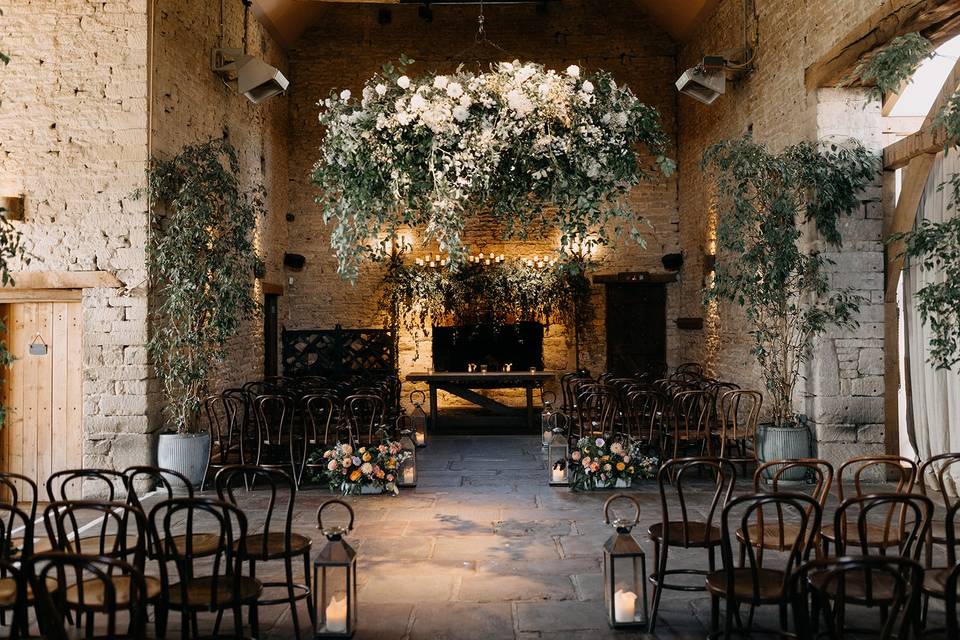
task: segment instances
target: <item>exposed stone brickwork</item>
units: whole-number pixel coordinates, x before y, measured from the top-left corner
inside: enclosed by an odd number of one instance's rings
[[[146,203],[132,198],[133,191],[145,185],[147,137],[147,17],[145,0],[111,0],[100,2],[81,0],[0,0],[2,48],[13,60],[0,70],[0,186],[4,193],[23,193],[26,197],[25,221],[17,224],[36,259],[23,269],[38,271],[107,271],[116,275],[127,289],[86,289],[83,298],[83,390],[84,464],[88,466],[120,466],[148,461],[148,366],[145,355],[147,306],[144,250],[147,234]]]

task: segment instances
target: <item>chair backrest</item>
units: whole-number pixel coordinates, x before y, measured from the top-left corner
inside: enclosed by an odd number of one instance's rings
[[[121,559],[132,563],[139,568],[143,568],[147,549],[151,541],[145,515],[140,508],[125,502],[107,502],[91,500],[51,502],[44,511],[43,520],[50,541],[55,549],[69,553]]]
[[[216,610],[240,599],[241,562],[246,553],[247,520],[243,512],[235,506],[222,500],[194,497],[181,497],[159,502],[150,512],[149,521],[154,530],[158,532],[157,556],[162,564],[174,564],[178,579],[170,578],[170,582],[177,582],[172,587],[165,583],[164,588],[180,589],[181,602],[188,602],[187,586],[190,578],[206,576],[209,580],[211,599],[208,603],[210,610]],[[202,542],[195,541],[197,532],[205,534]],[[204,564],[198,566],[198,560]]]
[[[780,492],[783,484],[783,490],[790,492],[799,492],[804,493],[817,501],[821,508],[825,507],[834,478],[834,470],[832,465],[824,460],[813,458],[772,460],[758,466],[754,474],[753,487],[756,493]],[[799,483],[793,478],[797,470],[805,470],[807,477]]]
[[[377,431],[386,426],[386,404],[381,396],[373,394],[355,394],[346,398],[344,402],[348,419],[353,430],[356,442],[367,444],[374,442]]]
[[[269,494],[269,499],[262,524],[261,549],[248,546],[249,553],[267,557],[271,529],[283,535],[285,554],[292,550],[291,537],[295,498],[297,492],[294,480],[283,470],[265,468],[252,465],[231,465],[223,468],[216,475],[215,482],[218,498],[223,501],[240,508],[236,493],[243,486],[242,492],[250,495],[249,487],[258,487]]]
[[[688,546],[704,543],[715,520],[730,500],[736,481],[736,470],[733,464],[729,461],[713,457],[688,457],[668,460],[660,468],[657,475],[658,486],[661,503],[661,520],[663,528],[664,543],[676,546]],[[693,476],[702,472],[712,475],[715,481],[715,489],[708,505],[704,518],[690,519],[686,497],[687,485]],[[680,523],[680,539],[670,539],[672,535],[670,523]],[[680,519],[671,516],[671,503],[675,504],[679,511]],[[691,523],[704,526],[690,527]],[[698,530],[704,537],[697,537]],[[668,500],[668,486],[671,496]]]
[[[945,523],[945,534],[947,549],[947,567],[954,567],[947,576],[945,583],[946,638],[960,638],[960,622],[957,618],[958,614],[958,588],[960,588],[960,564],[957,560],[957,532],[956,528],[960,515],[960,500],[948,508]]]
[[[11,640],[17,640],[24,636],[22,631],[26,626],[28,618],[28,606],[27,597],[29,581],[28,575],[21,569],[26,565],[12,562],[0,557],[0,578],[13,585],[13,602],[6,607],[13,609],[13,618],[10,622],[11,626],[7,637]]]
[[[264,394],[255,397],[253,403],[255,411],[258,439],[258,444],[273,445],[283,444],[285,436],[289,436],[295,419],[296,404],[292,397],[284,394]]]
[[[120,559],[107,557],[85,556],[58,551],[37,554],[32,565],[35,571],[30,580],[37,601],[38,617],[42,622],[41,628],[46,638],[66,639],[74,636],[67,619],[68,609],[77,609],[70,602],[87,603],[94,599],[83,596],[85,590],[96,593],[97,605],[95,609],[88,605],[82,609],[87,617],[87,637],[92,637],[95,614],[105,620],[96,626],[105,630],[104,638],[122,637],[137,639],[146,638],[146,616],[148,595],[143,574],[139,569]],[[122,593],[113,578],[119,575],[126,576],[129,592]],[[122,611],[128,612],[129,622],[126,628],[118,629],[118,614]],[[71,584],[76,590],[75,597],[67,599],[67,589]]]
[[[12,504],[0,504],[0,560],[11,562],[28,559],[33,555],[34,529],[34,520],[27,512]],[[0,569],[0,579],[4,576],[1,568]]]
[[[703,367],[699,363],[693,362],[688,362],[678,365],[675,370],[675,373],[692,373],[700,377],[703,373]]]
[[[122,472],[108,469],[70,469],[54,472],[48,478],[46,484],[46,490],[49,502],[66,501],[80,498],[86,495],[95,495],[109,502],[126,500],[129,489],[126,476]],[[122,488],[123,495],[118,495],[118,488]]]
[[[38,491],[36,483],[30,478],[21,474],[0,471],[0,503],[4,503],[16,505],[25,505],[32,522],[36,517]]]
[[[761,571],[763,567],[757,549],[762,549],[769,544],[766,524],[772,521],[781,523],[789,519],[795,526],[790,529],[789,535],[785,535],[782,523],[778,535],[779,548],[785,555],[783,594],[787,589],[786,581],[790,573],[808,559],[810,551],[815,547],[816,533],[820,531],[821,507],[817,501],[804,494],[783,492],[747,494],[733,499],[724,507],[721,518],[721,552],[728,593],[734,593],[736,581],[742,579],[736,570],[746,568],[750,570],[754,602],[761,602]],[[745,546],[744,562],[741,567],[735,562],[734,543]],[[742,535],[742,541],[736,538]]]
[[[715,405],[721,428],[722,437],[721,442],[721,456],[725,455],[725,449],[728,441],[746,438],[755,438],[763,397],[759,391],[737,389],[733,390],[719,391]]]
[[[819,559],[810,561],[795,570],[790,578],[789,595],[793,610],[796,629],[795,638],[829,638],[839,640],[850,637],[848,630],[837,624],[830,624],[824,630],[812,616],[809,604],[812,575],[817,577],[816,590],[833,594],[836,600],[850,606],[854,603],[846,597],[847,584],[856,585],[856,604],[868,607],[885,607],[885,616],[876,616],[882,626],[873,636],[885,640],[913,638],[912,630],[919,628],[921,590],[923,579],[923,567],[914,560],[900,557],[874,555]]]
[[[247,399],[242,390],[228,389],[221,393],[208,396],[204,402],[204,412],[210,437],[210,459],[212,464],[221,465],[228,463],[228,457],[235,447],[240,447],[243,436],[243,427],[247,413]]]
[[[834,517],[834,529],[838,556],[849,555],[870,555],[872,547],[897,548],[903,557],[918,558],[933,515],[933,503],[925,496],[917,494],[884,493],[880,494],[855,496],[843,501],[836,510]]]
[[[337,400],[335,395],[327,393],[313,393],[302,397],[301,402],[303,408],[302,412],[306,419],[310,430],[310,435],[317,444],[332,445],[338,440],[340,435],[338,425],[335,419],[335,409]]]
[[[672,410],[674,435],[688,439],[701,439],[707,437],[711,411],[709,394],[701,389],[693,391],[682,391],[673,396],[673,412]]]
[[[581,435],[586,435],[590,433],[610,433],[616,408],[616,398],[609,388],[598,384],[580,385],[577,400],[577,414]]]
[[[879,480],[887,485],[887,489],[892,493],[908,493],[912,491],[917,477],[918,469],[916,462],[905,457],[890,455],[876,455],[851,458],[839,466],[837,470],[836,483],[838,494],[838,501],[842,503],[845,498],[846,487],[845,482],[852,482],[853,495],[859,496],[878,492],[877,487],[869,487],[865,490],[863,486],[865,480]],[[887,479],[888,475],[893,476],[892,482]]]
[[[951,475],[951,471],[960,472],[960,453],[943,453],[926,460],[919,468],[916,483],[919,487],[921,494],[930,496],[928,482],[937,493],[940,502],[945,510],[949,510],[954,502],[951,498],[953,482],[948,479]]]
[[[628,392],[625,399],[624,414],[630,438],[652,445],[659,443],[659,436],[660,420],[665,400],[661,394],[651,389],[640,389]]]

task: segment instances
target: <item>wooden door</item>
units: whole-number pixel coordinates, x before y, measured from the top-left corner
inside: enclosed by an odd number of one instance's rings
[[[666,285],[655,283],[609,283],[606,288],[607,370],[618,375],[627,376],[643,371],[648,364],[665,362],[666,352]]]
[[[41,499],[45,499],[44,485],[51,472],[82,466],[82,396],[81,303],[74,301],[59,302],[29,302],[8,304],[5,309],[6,343],[15,360],[3,376],[3,399],[7,412],[5,425],[0,433],[0,470],[24,474],[36,481]]]

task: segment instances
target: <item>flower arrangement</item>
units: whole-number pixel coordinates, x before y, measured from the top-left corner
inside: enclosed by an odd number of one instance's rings
[[[364,86],[358,100],[347,88],[323,101],[319,121],[326,128],[320,158],[314,166],[313,180],[323,193],[318,197],[326,221],[337,221],[330,238],[341,275],[355,280],[363,257],[385,258],[384,237],[393,237],[399,227],[410,225],[422,229],[422,242],[436,241],[455,267],[464,263],[467,252],[461,238],[466,212],[488,210],[510,236],[525,237],[531,229],[553,227],[560,229],[561,253],[588,236],[607,243],[609,222],[616,234],[627,232],[640,242],[639,218],[625,200],[632,186],[653,176],[655,166],[670,175],[676,164],[665,156],[668,138],[660,127],[658,110],[640,102],[628,88],[618,85],[610,73],[585,74],[574,64],[561,73],[531,63],[505,62],[494,65],[489,72],[475,74],[460,67],[450,75],[433,74],[414,79],[404,73],[411,60],[402,57],[398,66],[387,65]]]
[[[634,480],[654,477],[659,469],[659,461],[656,457],[644,454],[642,445],[638,443],[628,447],[621,442],[602,437],[594,438],[584,437],[579,440],[568,461],[569,469],[568,473],[569,485],[573,491],[582,491],[614,487],[618,481],[627,485]]]
[[[411,456],[410,452],[403,449],[399,443],[385,440],[378,445],[362,446],[356,449],[350,444],[338,444],[322,453],[322,457],[326,462],[323,473],[332,488],[339,488],[343,495],[359,495],[364,487],[374,487],[397,495],[399,491],[397,484],[397,475],[402,464]]]

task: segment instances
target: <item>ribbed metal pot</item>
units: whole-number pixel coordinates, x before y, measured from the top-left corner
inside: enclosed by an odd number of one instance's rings
[[[778,427],[771,425],[760,425],[758,429],[758,456],[761,463],[779,460],[805,458],[812,457],[812,440],[808,427]],[[807,470],[803,468],[793,468],[784,472],[779,478],[784,481],[802,481],[806,479]],[[775,468],[771,470],[770,478],[776,472]]]
[[[157,458],[159,467],[179,472],[187,478],[193,486],[199,486],[206,472],[209,459],[210,443],[209,433],[161,433],[158,438]],[[174,476],[170,476],[170,481],[174,488],[178,488],[181,483]]]

